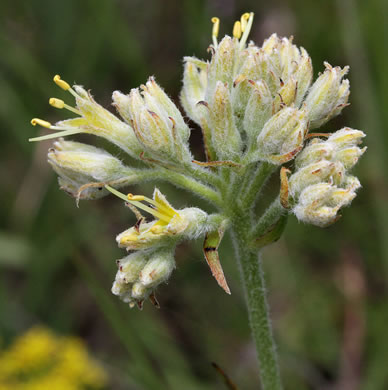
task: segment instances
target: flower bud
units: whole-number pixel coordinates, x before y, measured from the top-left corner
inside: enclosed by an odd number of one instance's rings
[[[190,136],[190,130],[184,120],[180,111],[160,86],[156,83],[154,78],[152,76],[145,85],[142,86],[142,93],[145,101],[150,110],[154,111],[163,118],[165,122],[169,122],[168,119],[173,121],[177,138],[179,138],[179,142],[186,145]]]
[[[147,262],[149,258],[149,254],[144,251],[137,251],[123,258],[124,259],[117,260],[118,271],[116,275],[116,280],[121,280],[125,283],[134,283],[139,277],[141,271]]]
[[[293,37],[289,38],[284,37],[278,40],[278,47],[277,49],[279,54],[281,67],[281,77],[283,81],[288,80],[295,71],[298,64],[300,60],[300,52],[297,46],[292,43]]]
[[[137,282],[133,284],[131,292],[132,298],[132,299],[136,301],[141,302],[147,298],[150,294],[152,290],[150,289],[149,289],[140,282]]]
[[[234,67],[236,59],[237,41],[228,36],[225,36],[216,48],[209,65],[208,78],[208,86],[206,94],[206,101],[209,101],[215,92],[216,86],[218,82],[225,83],[231,88],[233,81],[233,75]]]
[[[176,117],[180,124],[181,121],[176,114],[175,118],[169,115],[168,110],[171,111],[170,104],[166,108],[163,100],[162,103],[157,96],[151,95],[145,86],[142,96],[137,88],[131,90],[129,97],[129,111],[135,133],[139,141],[145,148],[148,152],[166,160],[179,160],[180,157],[185,161],[191,161],[191,157],[188,148],[187,140],[182,140],[182,132],[178,131]]]
[[[335,222],[338,218],[337,214],[340,208],[349,205],[356,195],[355,191],[358,187],[353,186],[349,188],[340,188],[334,185],[327,183],[320,183],[306,187],[300,195],[297,205],[293,208],[293,212],[299,220],[321,227],[325,227]]]
[[[234,159],[241,154],[242,143],[240,134],[236,126],[232,108],[229,90],[222,82],[217,81],[214,93],[209,105],[209,111],[210,127],[212,130],[212,143],[214,148],[217,153],[218,158],[223,159]]]
[[[297,90],[295,99],[295,103],[296,107],[300,107],[301,104],[310,86],[313,76],[313,69],[311,59],[306,50],[302,46],[300,49],[301,54],[297,63],[297,67],[294,72],[293,75],[297,83]]]
[[[170,249],[163,249],[154,253],[141,271],[139,280],[146,288],[154,287],[163,282],[167,280],[170,276],[172,272],[175,267],[175,263],[173,253]]]
[[[267,121],[257,139],[259,158],[268,162],[279,165],[293,159],[295,155],[299,152],[303,145],[304,135],[307,130],[307,119],[306,112],[302,110],[298,110],[294,108],[285,107]]]
[[[266,54],[271,55],[276,48],[279,43],[279,38],[276,33],[273,33],[270,37],[264,40],[262,47],[262,49]]]
[[[309,69],[304,66],[300,67],[301,63],[308,58],[307,52],[302,48],[300,49],[292,43],[293,38],[279,38],[276,34],[272,34],[271,37],[264,41],[262,49],[271,63],[274,74],[286,84],[290,77],[294,75],[298,68],[309,71]],[[299,82],[299,77],[295,79]]]
[[[342,187],[347,190],[355,191],[361,188],[361,184],[358,178],[354,176],[348,175],[346,175],[341,186]]]
[[[117,262],[119,269],[112,287],[112,293],[120,297],[121,300],[132,305],[137,302],[141,303],[150,296],[158,285],[168,280],[175,266],[174,253],[174,247],[167,247],[152,252],[140,251],[136,252]]]
[[[235,85],[236,81],[244,79],[248,80],[257,81],[261,80],[265,81],[273,94],[276,92],[280,85],[280,81],[273,71],[272,65],[266,53],[255,46],[250,46],[242,52],[238,59],[238,64],[236,72],[237,76],[234,80]]]
[[[334,160],[339,161],[343,164],[346,170],[350,170],[358,161],[358,160],[366,150],[367,149],[366,147],[362,148],[362,149],[356,146],[352,146],[354,147],[348,147],[337,151],[334,156]]]
[[[336,149],[332,143],[315,138],[311,141],[303,149],[298,155],[295,160],[295,167],[298,169],[305,166],[318,162],[324,159],[330,161],[332,161],[334,153]]]
[[[352,129],[347,127],[339,130],[334,133],[329,137],[327,141],[332,143],[339,149],[351,146],[355,146],[361,143],[363,138],[365,137],[365,133],[359,130]]]
[[[119,112],[127,122],[131,124],[139,141],[148,152],[166,160],[177,160],[182,159],[186,161],[192,161],[188,147],[188,139],[190,131],[188,127],[185,123],[181,114],[175,105],[158,85],[153,78],[150,78],[146,85],[142,87],[142,93],[137,89],[132,89],[129,95],[124,95],[118,91],[114,91],[113,96],[114,104]]]
[[[237,128],[240,128],[244,118],[244,113],[249,99],[252,93],[254,87],[255,81],[248,79],[243,75],[239,75],[234,81],[233,86],[231,93],[231,103],[233,111],[234,120]]]
[[[263,48],[259,48],[255,46],[250,46],[239,55],[240,63],[237,74],[243,75],[248,79],[255,81],[264,80],[274,97],[280,87],[281,81],[279,71],[280,73],[279,65],[273,59],[271,55],[271,51],[267,51]],[[277,52],[275,56],[279,56]]]
[[[255,140],[263,128],[264,124],[268,121],[272,114],[272,105],[273,99],[270,91],[266,83],[262,80],[261,80],[254,83],[252,94],[251,94],[245,109],[243,127],[246,133],[251,141]]]
[[[201,121],[199,113],[197,111],[197,103],[204,100],[207,84],[207,64],[197,59],[189,57],[184,57],[185,63],[183,81],[183,85],[180,97],[181,103],[185,111],[190,118],[198,124],[201,125]]]
[[[59,170],[63,169],[68,172],[72,172],[76,176],[78,175],[90,177],[92,181],[96,181],[100,182],[111,181],[122,177],[124,171],[129,168],[124,167],[121,161],[102,149],[81,143],[69,141],[60,140],[54,143],[54,147],[49,150],[48,157],[48,162],[52,165],[55,170]]]
[[[333,117],[339,114],[343,107],[345,107],[349,96],[349,82],[347,79],[343,80],[343,77],[347,74],[349,67],[342,69],[338,67],[333,68],[330,64],[325,63],[326,69],[322,75],[318,78],[312,86],[306,98],[305,103],[310,123],[310,130],[319,127]]]
[[[237,59],[236,74],[244,76],[247,79],[254,80],[258,80],[262,79],[265,72],[268,71],[268,63],[261,63],[264,61],[260,61],[261,57],[259,57],[260,51],[256,46],[250,46],[241,52]]]
[[[298,88],[298,85],[296,80],[292,77],[287,80],[287,81],[280,89],[275,97],[273,111],[274,113],[278,112],[281,108],[285,106],[292,106],[295,100]]]
[[[130,168],[125,166],[116,158],[104,150],[84,144],[61,139],[53,144],[54,147],[49,150],[48,157],[48,161],[59,176],[58,180],[61,188],[74,197],[78,197],[84,199],[96,199],[106,195],[108,193],[104,188],[92,186],[79,193],[80,188],[86,184],[96,182],[110,182],[129,175],[134,171]]]
[[[366,147],[361,149],[357,145],[361,143],[362,139],[365,135],[362,131],[349,128],[347,127],[337,131],[330,136],[326,142],[329,143],[335,147],[335,153],[333,157],[333,161],[340,161],[344,165],[347,170],[350,170],[357,162],[360,156],[366,151]]]
[[[261,79],[265,81],[268,87],[271,92],[272,96],[276,95],[281,85],[282,80],[276,72],[277,72],[274,66],[274,64],[269,57],[263,50],[259,50],[257,56],[257,67],[260,73],[260,77],[257,79],[259,80]]]
[[[281,79],[281,59],[279,53],[280,40],[276,33],[267,38],[264,42],[262,46],[262,50],[265,54],[271,65],[273,71],[277,78]]]
[[[346,128],[344,128],[335,132],[326,140],[314,139],[307,145],[297,157],[295,161],[296,168],[299,168],[324,159],[330,161],[342,163],[346,170],[350,170],[357,162],[359,158],[365,151],[366,147],[361,149],[357,146],[365,135],[362,131]]]
[[[265,53],[254,46],[251,46],[242,52],[239,58],[239,64],[236,69],[237,77],[234,78],[233,85],[232,94],[231,94],[233,110],[238,127],[240,128],[244,117],[244,113],[249,99],[253,92],[256,83],[265,83],[271,98],[271,105],[272,103],[272,95],[276,92],[279,87],[279,80],[273,80],[277,78],[272,71],[271,65]]]
[[[326,160],[321,160],[321,161],[304,166],[291,175],[289,179],[289,193],[295,200],[304,189],[311,185],[321,183],[332,183],[336,185],[342,185],[345,175],[345,167],[339,162],[334,163]]]

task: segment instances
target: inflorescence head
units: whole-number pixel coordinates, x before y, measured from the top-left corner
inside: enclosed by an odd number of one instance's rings
[[[291,160],[295,162],[281,169],[281,189],[279,197],[285,213],[294,213],[299,220],[319,226],[326,226],[336,221],[340,209],[350,204],[361,185],[357,178],[348,173],[366,150],[358,146],[365,134],[359,130],[344,128],[322,139],[322,133],[308,133],[313,129],[318,128],[340,113],[347,104],[350,91],[346,77],[348,66],[342,69],[325,63],[326,70],[313,82],[312,61],[306,50],[293,44],[292,38],[283,38],[273,34],[259,47],[252,42],[247,45],[254,17],[252,13],[245,13],[234,23],[232,37],[227,35],[219,41],[220,19],[213,16],[211,59],[206,61],[186,56],[181,102],[186,114],[202,128],[207,160],[198,170],[192,168],[193,159],[188,142],[191,130],[177,106],[152,77],[144,84],[126,94],[116,90],[112,95],[113,103],[122,120],[97,103],[89,92],[80,85],[71,86],[57,74],[52,80],[62,89],[69,92],[75,99],[75,107],[67,105],[64,100],[53,97],[48,100],[52,107],[73,112],[78,116],[53,123],[34,117],[30,123],[56,131],[29,141],[38,141],[81,133],[93,134],[105,138],[136,159],[142,160],[147,166],[143,169],[125,167],[119,159],[97,148],[75,142],[57,141],[49,152],[49,162],[59,175],[61,188],[79,198],[86,189],[90,200],[97,190],[105,194],[109,191],[122,199],[136,216],[137,223],[116,237],[119,247],[135,252],[118,261],[119,268],[112,292],[131,305],[142,303],[147,296],[154,300],[154,289],[162,282],[167,281],[175,265],[173,257],[176,245],[183,239],[195,239],[206,234],[205,249],[215,254],[225,229],[221,222],[200,209],[189,207],[175,210],[156,187],[152,199],[142,195],[124,194],[111,187],[137,182],[137,177],[150,178],[165,178],[163,170],[158,171],[157,164],[174,172],[179,184],[212,200],[223,199],[233,177],[235,192],[228,202],[217,201],[225,222],[229,216],[230,201],[239,200],[244,208],[253,206],[252,185],[245,186],[252,171],[246,168],[254,163],[269,165],[271,172]],[[217,171],[219,166],[240,167],[232,176]],[[143,211],[153,216],[152,221],[146,222]],[[206,256],[209,263],[219,257]],[[186,180],[186,174],[192,177]]]

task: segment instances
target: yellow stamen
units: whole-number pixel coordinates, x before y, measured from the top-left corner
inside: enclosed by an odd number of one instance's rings
[[[212,37],[214,46],[217,47],[217,39],[219,31],[220,19],[216,17],[213,17],[211,20],[212,24],[213,22]]]
[[[149,213],[160,220],[165,222],[170,223],[171,219],[171,216],[164,214],[159,211],[165,211],[163,205],[161,208],[159,203],[155,202],[155,201],[144,196],[144,199],[150,203],[155,205],[158,209],[154,209],[141,203],[140,201],[136,200],[132,200],[131,197],[138,197],[137,195],[128,194],[131,196],[126,196],[108,185],[105,185],[105,188],[112,193],[127,202],[129,202],[136,207],[145,211]],[[139,196],[142,198],[143,196]]]
[[[50,122],[37,118],[33,118],[31,121],[31,124],[34,126],[39,125],[46,128],[51,128],[51,126],[52,126]]]
[[[53,79],[54,82],[61,88],[66,91],[70,89],[71,88],[69,84],[66,81],[62,80],[60,76],[59,75],[55,75]]]
[[[242,38],[241,37],[242,31],[242,26],[240,22],[241,21],[236,21],[233,28],[233,36],[238,39]]]
[[[158,202],[158,199],[155,200],[147,197],[143,195],[139,195],[127,194],[128,200],[135,201],[146,201],[150,204],[156,207],[157,211],[158,211],[172,218],[176,213],[164,206],[164,204],[160,202]]]
[[[134,234],[130,234],[125,236],[120,239],[120,244],[124,244],[129,241],[137,241],[138,239],[138,235]]]
[[[243,15],[241,19],[242,27],[243,34],[240,40],[239,48],[242,49],[244,48],[249,34],[252,26],[254,15],[254,13],[252,12],[248,14],[247,13]],[[247,14],[248,15],[250,16],[248,18]],[[244,19],[244,23],[243,21]]]
[[[75,108],[66,104],[63,100],[55,98],[50,98],[49,100],[49,104],[54,107],[59,109],[63,109],[64,108],[78,115],[82,116],[82,113],[78,110]],[[68,90],[71,92],[72,90],[73,89]]]
[[[153,234],[158,234],[162,233],[164,229],[163,226],[159,225],[155,225],[151,227],[150,230]]]
[[[145,200],[145,197],[141,195],[134,195],[130,193],[127,196],[128,200],[135,201],[141,201]]]
[[[44,140],[72,135],[81,133],[82,132],[78,129],[63,130],[62,128],[55,126],[51,126],[50,129],[52,130],[62,130],[57,132],[43,136],[32,138],[29,139],[29,142],[43,141]]]
[[[246,28],[248,21],[250,17],[250,13],[244,13],[241,17],[241,31],[244,32]]]
[[[128,199],[128,197],[108,185],[105,185],[105,188],[117,196],[125,201],[129,202],[138,208],[143,210],[155,216],[155,217],[168,223],[170,222],[171,218],[166,216],[163,214],[152,208],[148,206],[144,205],[138,201],[135,201]]]
[[[49,104],[54,107],[59,109],[63,109],[65,106],[65,104],[63,100],[55,98],[50,98],[49,100]]]
[[[219,29],[220,19],[216,17],[213,17],[211,20],[211,21],[213,24],[212,36],[216,37],[216,38],[218,37]]]
[[[166,222],[169,223],[171,219],[171,217],[165,215],[160,212],[159,211],[152,208],[143,204],[138,201],[133,201],[128,199],[127,201],[128,201],[138,208],[143,210],[144,211],[145,211],[157,218]]]

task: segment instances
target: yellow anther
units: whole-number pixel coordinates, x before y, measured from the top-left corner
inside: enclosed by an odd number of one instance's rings
[[[218,37],[220,21],[220,19],[216,17],[213,17],[211,20],[212,24],[213,22],[212,36],[216,38]]]
[[[124,236],[120,239],[120,244],[124,244],[129,241],[137,241],[139,238],[139,236],[140,235],[132,233],[134,234],[131,234]]]
[[[127,196],[128,200],[135,201],[142,201],[146,198],[144,196],[140,195],[134,195],[130,193]]]
[[[240,39],[242,34],[242,29],[240,21],[236,21],[233,28],[233,36],[238,39]]]
[[[50,98],[49,100],[49,104],[54,107],[59,109],[63,109],[65,106],[65,104],[63,100],[55,98]]]
[[[51,128],[51,126],[52,126],[50,122],[37,118],[33,118],[31,121],[31,124],[34,126],[39,125],[46,128]]]
[[[241,31],[244,32],[246,28],[248,21],[251,15],[250,13],[244,13],[241,17]]]
[[[62,80],[60,76],[59,75],[55,75],[53,79],[54,82],[61,88],[66,91],[70,89],[71,88],[69,84],[66,81]]]
[[[159,234],[164,230],[162,226],[158,225],[155,225],[151,227],[150,230],[153,234]]]

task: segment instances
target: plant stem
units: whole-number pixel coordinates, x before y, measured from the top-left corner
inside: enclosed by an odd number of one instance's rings
[[[246,191],[246,195],[242,200],[242,207],[244,208],[253,206],[255,200],[263,185],[269,177],[274,171],[278,167],[268,163],[262,162],[257,169],[256,173],[254,174],[253,178]]]
[[[224,184],[222,180],[220,179],[219,175],[214,172],[213,172],[208,169],[191,164],[191,165],[187,166],[187,171],[192,177],[203,182],[207,184],[211,184],[217,188],[221,188]],[[183,172],[185,175],[186,171]]]
[[[265,212],[260,218],[256,225],[252,229],[249,235],[248,242],[263,234],[269,227],[277,222],[282,215],[286,214],[285,210],[282,206],[280,201],[278,196],[266,210]]]
[[[249,234],[249,228],[243,218],[240,217],[234,221],[233,234],[234,244],[237,258],[239,262],[245,293],[252,334],[255,342],[259,365],[262,390],[281,390],[282,386],[280,376],[277,360],[277,354],[272,332],[269,314],[269,309],[266,296],[266,291],[261,259],[257,252],[249,250],[248,245],[247,238]]]
[[[160,168],[157,172],[157,175],[156,179],[161,179],[170,182],[178,187],[183,188],[212,203],[218,207],[222,206],[221,197],[219,193],[207,185],[203,184],[196,180],[179,173]]]

